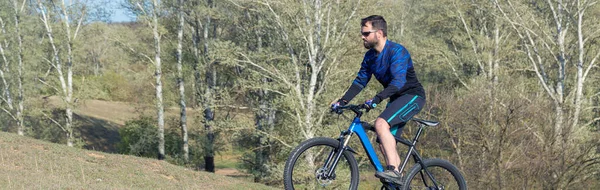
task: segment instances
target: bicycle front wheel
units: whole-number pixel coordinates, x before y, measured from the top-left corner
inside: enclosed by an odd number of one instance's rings
[[[358,176],[359,176],[357,163],[352,153],[348,151],[344,151],[337,163],[333,163],[335,156],[338,152],[339,141],[329,138],[317,137],[319,138],[313,138],[303,142],[292,151],[286,163],[284,171],[284,184],[286,190],[295,189],[357,189],[359,181]]]
[[[431,189],[438,190],[466,190],[467,186],[463,176],[457,168],[449,162],[445,160],[439,159],[424,159],[423,163],[426,167],[429,174],[426,172],[420,164],[416,164],[411,170],[407,176],[403,188],[405,190],[427,190]]]

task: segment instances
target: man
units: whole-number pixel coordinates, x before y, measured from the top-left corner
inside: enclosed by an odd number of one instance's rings
[[[374,108],[384,99],[390,98],[385,110],[379,115],[374,124],[380,145],[381,150],[386,159],[387,167],[385,171],[375,173],[376,177],[385,179],[392,183],[401,184],[402,180],[399,172],[400,158],[396,149],[396,142],[395,137],[400,137],[403,128],[407,121],[408,121],[422,109],[425,103],[425,93],[422,86],[418,80],[414,70],[412,61],[409,52],[401,45],[387,40],[387,27],[385,19],[381,16],[375,15],[361,19],[361,31],[364,48],[369,49],[366,53],[362,62],[358,75],[343,97],[332,104],[332,108],[345,105],[357,95],[368,83],[372,75],[383,85],[384,89],[372,98],[368,100],[364,103],[368,109]]]

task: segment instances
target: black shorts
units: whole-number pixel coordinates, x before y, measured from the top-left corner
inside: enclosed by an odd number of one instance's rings
[[[406,94],[399,97],[395,99],[390,101],[387,105],[385,110],[378,116],[387,121],[390,126],[390,132],[396,137],[401,137],[402,131],[407,122],[415,115],[419,113],[425,104],[425,100],[422,96]],[[379,142],[379,139],[376,140]]]

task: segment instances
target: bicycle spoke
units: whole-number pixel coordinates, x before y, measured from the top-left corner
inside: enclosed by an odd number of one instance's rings
[[[329,155],[334,149],[333,147],[325,146],[315,146],[304,151],[296,161],[293,171],[293,181],[295,189],[348,189],[350,184],[351,176],[351,170],[347,160],[342,155],[335,170],[334,176],[326,176],[330,168],[326,168],[325,165],[326,160]]]

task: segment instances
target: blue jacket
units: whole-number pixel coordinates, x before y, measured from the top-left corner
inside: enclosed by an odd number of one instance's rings
[[[411,57],[407,49],[401,45],[388,40],[387,39],[384,49],[379,55],[375,49],[371,49],[367,51],[361,64],[361,67],[352,85],[345,95],[343,99],[349,101],[365,87],[373,76],[383,85],[384,90],[377,94],[373,99],[376,104],[383,100],[392,96],[392,99],[407,94],[418,95],[425,98],[425,94],[422,86],[418,80],[414,69]]]

